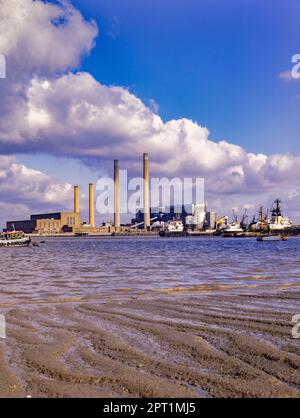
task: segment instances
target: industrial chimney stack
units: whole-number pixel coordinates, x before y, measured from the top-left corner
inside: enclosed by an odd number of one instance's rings
[[[79,205],[79,189],[78,185],[75,185],[74,188],[74,213],[78,213],[80,212]]]
[[[114,160],[114,224],[116,228],[120,228],[120,199],[119,180],[119,162],[118,160]]]
[[[91,183],[89,185],[89,224],[93,227],[95,227],[95,220],[94,203],[94,185],[95,184]]]
[[[144,228],[146,229],[151,226],[150,225],[150,201],[149,180],[149,161],[148,154],[144,152],[143,157],[143,168],[144,188]]]

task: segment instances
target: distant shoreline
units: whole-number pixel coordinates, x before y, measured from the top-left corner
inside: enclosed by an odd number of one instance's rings
[[[77,235],[73,233],[46,234],[24,234],[32,239],[37,238],[37,239],[48,238],[109,238],[162,238],[160,239],[172,238],[176,239],[177,238],[202,239],[223,238],[227,239],[230,238],[241,239],[245,239],[256,238],[265,234],[254,234],[242,236],[233,236],[211,235],[207,234],[183,235],[163,237],[160,237],[158,233],[149,233],[146,232],[142,233],[133,233],[115,234],[111,233],[103,234],[97,234]],[[287,235],[289,239],[294,238],[300,237],[300,234],[288,234],[277,232],[276,235],[281,235],[279,234]]]

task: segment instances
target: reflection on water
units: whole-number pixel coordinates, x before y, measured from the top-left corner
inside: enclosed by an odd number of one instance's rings
[[[197,290],[229,289],[232,291],[250,288],[254,291],[273,291],[286,288],[290,291],[300,285],[300,240],[296,238],[290,239],[286,242],[261,243],[254,239],[190,238],[50,238],[38,247],[0,249],[1,268],[0,277],[0,304],[13,303],[62,298],[94,297],[117,292],[133,293],[154,290],[167,289],[173,291],[179,288],[184,291],[190,288]]]

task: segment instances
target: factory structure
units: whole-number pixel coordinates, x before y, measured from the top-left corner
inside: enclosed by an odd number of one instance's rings
[[[59,211],[50,213],[32,214],[28,220],[20,220],[8,221],[6,227],[7,232],[17,230],[23,231],[27,234],[48,235],[62,234],[83,235],[102,235],[140,233],[158,233],[159,230],[167,228],[169,224],[175,223],[180,225],[180,229],[190,228],[192,230],[207,228],[213,229],[216,225],[216,212],[207,212],[206,205],[196,204],[180,208],[172,206],[169,208],[150,208],[150,191],[149,160],[148,153],[143,153],[143,181],[144,185],[143,202],[143,210],[138,210],[130,225],[121,225],[120,197],[119,161],[114,159],[114,218],[113,222],[96,227],[95,218],[95,202],[94,183],[89,183],[89,218],[87,223],[82,221],[80,211],[79,188],[76,184],[74,187],[74,208],[72,212]]]
[[[183,205],[180,207],[171,206],[167,208],[163,207],[155,208],[150,208],[150,213],[151,229],[158,229],[162,227],[166,227],[169,222],[175,221],[180,222],[184,225],[186,229],[196,230],[209,229],[215,229],[217,220],[217,213],[207,211],[207,205],[203,204],[193,204],[189,205]],[[138,210],[135,218],[132,219],[132,224],[143,228],[143,223],[144,215],[142,210]]]
[[[114,221],[97,227],[95,220],[95,202],[94,183],[89,183],[89,217],[88,222],[83,222],[81,217],[78,186],[74,185],[74,207],[72,212],[59,211],[51,213],[32,214],[28,220],[7,222],[6,231],[22,231],[27,234],[50,235],[66,234],[79,236],[88,235],[112,235],[159,234],[163,236],[198,235],[220,235],[235,236],[269,231],[286,230],[291,231],[293,227],[290,219],[282,216],[279,199],[276,200],[271,211],[271,220],[261,207],[258,222],[254,217],[251,223],[246,222],[246,212],[239,223],[235,211],[233,222],[229,222],[228,216],[224,216],[218,219],[216,212],[207,211],[207,205],[202,203],[195,203],[188,206],[163,208],[150,208],[150,193],[149,160],[148,153],[143,153],[143,210],[138,210],[135,217],[129,225],[121,224],[120,195],[119,161],[114,159]],[[293,228],[294,233],[300,233],[299,228]]]
[[[81,218],[79,202],[79,188],[76,184],[74,187],[74,212],[59,212],[39,214],[35,214],[31,215],[29,220],[15,221],[11,221],[7,222],[6,230],[9,231],[19,230],[24,232],[27,234],[53,234],[68,233],[81,235],[90,234],[101,234],[108,232],[106,227],[96,227],[95,223],[94,194],[94,184],[90,183],[89,186],[89,223],[82,223]]]
[[[88,223],[83,223],[81,217],[79,201],[79,188],[76,184],[74,187],[74,208],[73,212],[63,212],[65,211],[51,213],[35,214],[31,215],[29,220],[21,220],[8,221],[6,227],[6,231],[12,231],[19,230],[29,234],[37,234],[41,235],[45,234],[60,234],[87,235],[102,235],[126,232],[130,232],[131,226],[121,226],[120,205],[119,172],[119,161],[114,159],[114,220],[113,224],[104,224],[101,226],[96,226],[95,221],[95,202],[94,183],[89,183],[89,218]],[[149,169],[149,161],[148,154],[144,152],[143,157],[144,200],[143,225],[143,229],[150,232],[150,192]],[[139,230],[135,224],[132,229],[135,231]]]

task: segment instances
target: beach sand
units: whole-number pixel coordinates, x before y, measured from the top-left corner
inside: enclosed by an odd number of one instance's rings
[[[244,289],[240,292],[222,291],[195,288],[190,291],[186,289],[168,289],[164,291],[143,293],[132,298],[128,289],[120,290],[117,297],[55,301],[6,307],[7,338],[0,341],[0,397],[234,397],[300,397],[300,340],[292,338],[291,316],[300,308],[300,292],[283,289],[273,294]]]

